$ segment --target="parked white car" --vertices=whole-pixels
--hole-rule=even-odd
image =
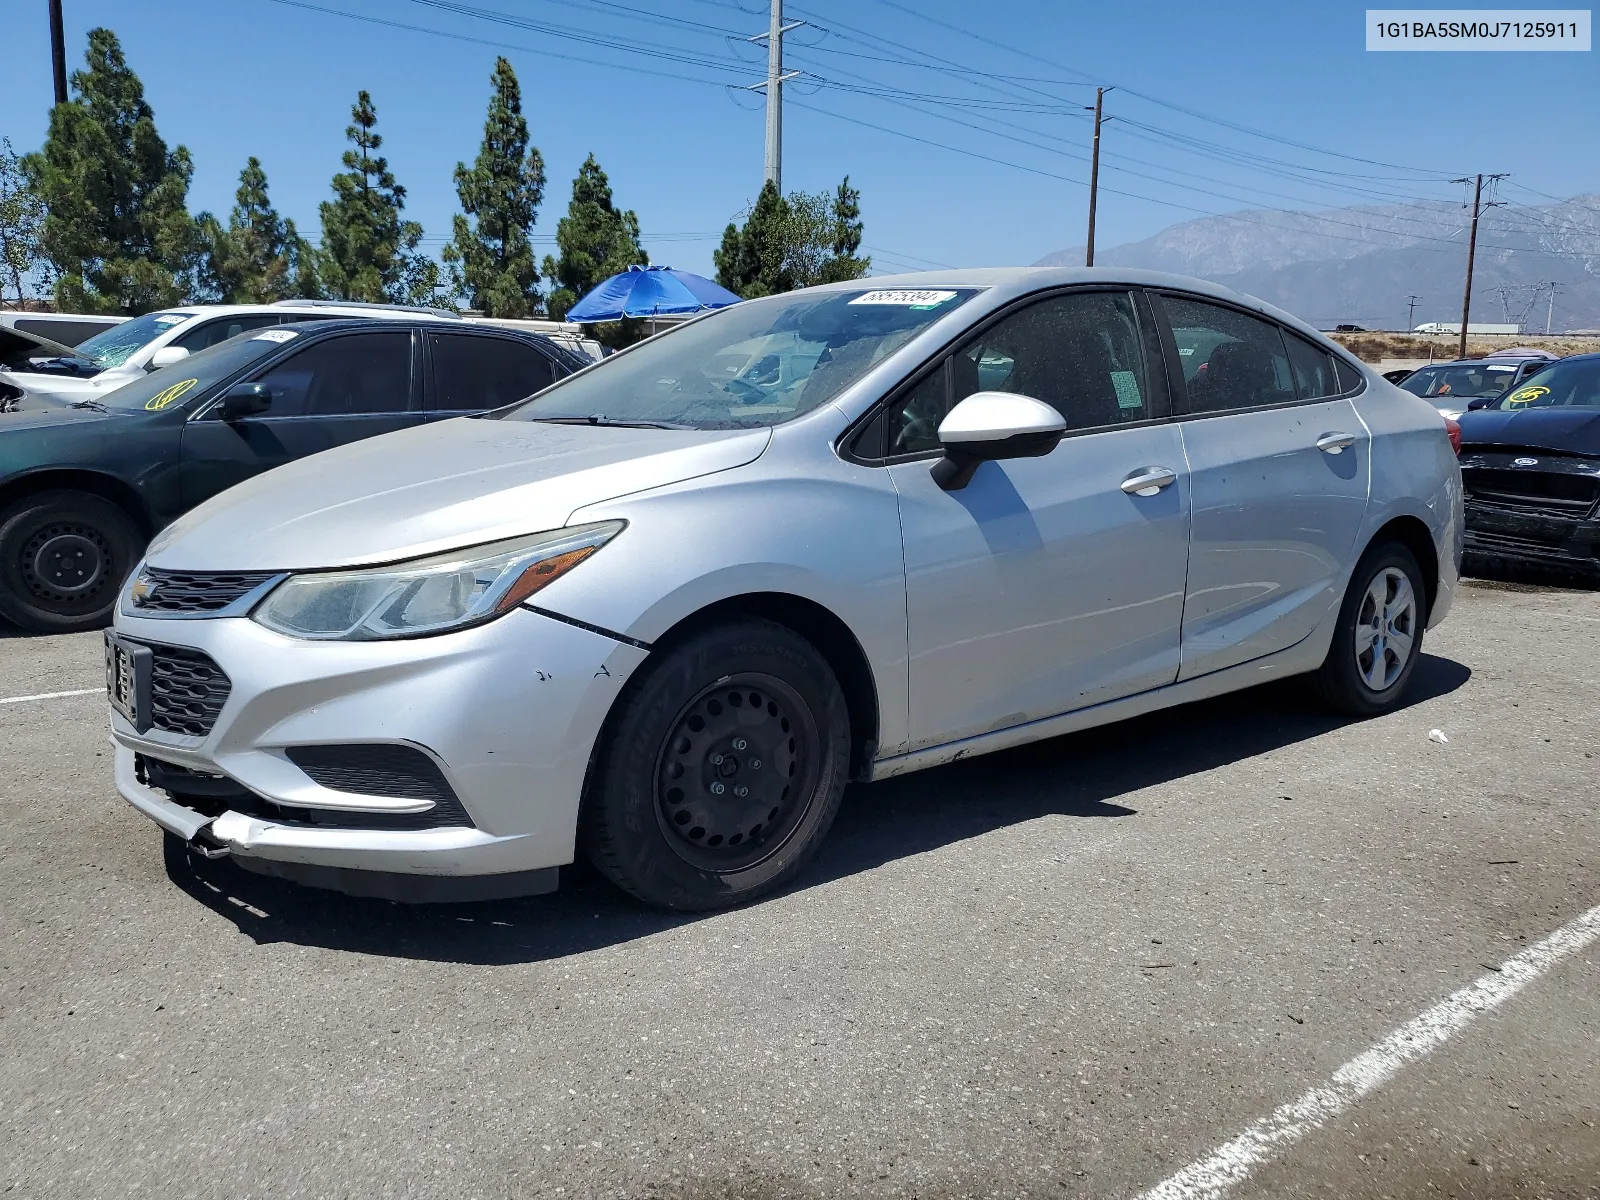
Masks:
[[[65,402],[98,398],[142,376],[146,372],[170,365],[193,353],[241,333],[286,323],[337,317],[404,317],[432,316],[442,320],[461,321],[458,315],[443,309],[336,301],[295,300],[261,305],[184,305],[146,314],[112,326],[75,346],[77,354],[98,370],[80,377],[61,375],[28,382],[28,393]]]

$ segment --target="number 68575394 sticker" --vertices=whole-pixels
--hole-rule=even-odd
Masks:
[[[199,381],[195,378],[189,378],[174,384],[160,392],[145,402],[144,409],[151,411],[159,411],[169,406],[187,394]]]

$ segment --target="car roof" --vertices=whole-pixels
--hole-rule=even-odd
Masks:
[[[405,306],[367,305],[356,302],[289,301],[278,303],[254,304],[205,304],[175,305],[151,311],[163,313],[179,313],[189,316],[279,314],[303,312],[309,316],[316,313],[333,312],[349,318],[364,317],[368,319],[433,321],[438,320],[460,320],[458,316],[445,311],[433,312],[418,308]]]

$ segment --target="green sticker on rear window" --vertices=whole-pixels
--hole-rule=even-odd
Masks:
[[[1137,409],[1143,407],[1136,373],[1129,371],[1113,371],[1109,373],[1116,393],[1118,409]]]

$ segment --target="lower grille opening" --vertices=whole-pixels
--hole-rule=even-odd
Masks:
[[[267,800],[225,775],[212,774],[141,755],[135,755],[135,776],[141,784],[166,791],[178,803],[211,819],[230,811],[275,823],[294,826],[399,831],[413,831],[444,827],[474,825],[451,792],[449,806],[436,803],[434,809],[421,813],[368,813],[283,805]]]
[[[432,818],[431,825],[473,825],[434,759],[415,747],[401,744],[337,744],[288,747],[285,755],[317,784],[331,790],[373,796],[432,801],[436,807],[429,812],[417,818]]]

